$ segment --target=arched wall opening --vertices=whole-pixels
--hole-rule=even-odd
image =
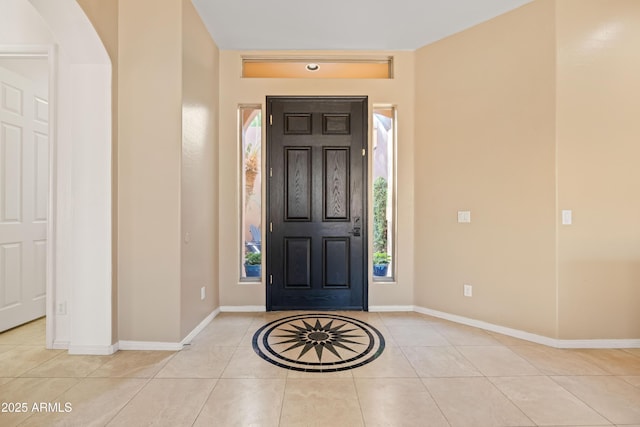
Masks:
[[[68,349],[72,354],[110,354],[116,350],[112,338],[112,213],[111,158],[112,140],[111,77],[112,69],[109,57],[93,26],[75,0],[0,0],[3,13],[0,19],[0,54],[6,57],[47,56],[49,63],[50,149],[51,154],[47,264],[47,347]]]

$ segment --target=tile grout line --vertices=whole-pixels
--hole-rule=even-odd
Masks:
[[[151,377],[146,379],[146,381],[142,387],[128,399],[116,413],[105,423],[105,427],[112,423],[123,410],[130,404],[132,400],[140,394],[147,386],[151,381],[154,377]]]
[[[508,377],[502,376],[490,377],[484,376],[488,383],[510,402],[521,414],[531,422],[534,427],[540,425],[532,419],[528,414],[524,412],[524,410],[495,384],[491,379],[494,378],[510,378]],[[543,376],[542,374],[537,376]]]
[[[615,423],[595,408],[594,408],[587,402],[582,399],[570,390],[564,387],[563,385],[556,381],[554,377],[577,377],[574,375],[569,375],[565,376],[559,375],[554,376],[548,376],[549,379],[555,384],[577,399],[590,409],[607,421],[613,426],[618,425]],[[612,376],[611,374],[607,376]],[[578,377],[581,375],[577,375]]]
[[[351,379],[353,383],[354,389],[355,389],[356,399],[358,403],[358,407],[360,411],[360,414],[363,426],[367,425],[361,400],[360,399],[360,394],[357,387],[356,378],[352,375],[351,374]]]
[[[190,427],[194,427],[204,408],[211,397],[211,396],[216,388],[217,388],[219,384],[221,379],[217,378],[214,383],[213,386],[207,395],[199,409]]]
[[[84,378],[90,378],[91,375],[100,369],[108,363],[113,360],[119,357],[123,357],[121,356],[122,355],[118,356],[118,352],[115,353],[111,355],[113,356],[110,359],[106,360],[92,371],[87,374]],[[97,356],[100,357],[102,356]]]
[[[163,366],[155,373],[146,379],[146,382],[140,388],[137,392],[133,394],[111,418],[105,423],[105,427],[112,423],[115,419],[131,402],[134,398],[139,395],[154,378],[155,380],[157,375],[171,359],[173,359],[178,352],[175,353],[169,357]],[[144,379],[146,378],[129,378],[132,379]]]
[[[50,358],[27,370],[15,378],[43,378],[41,377],[35,377],[25,376],[29,373],[45,364],[58,358],[65,354],[64,352],[59,352],[61,353],[57,354]],[[21,346],[17,346],[15,347],[19,347]]]
[[[442,415],[445,420],[448,424],[450,426],[452,425],[451,422],[445,413],[440,406],[440,405],[436,399],[433,395],[431,391],[424,381],[425,378],[421,377],[419,377],[420,382]]]
[[[283,390],[282,393],[282,397],[281,401],[279,414],[278,419],[278,426],[282,425],[283,420],[284,406],[285,402],[286,392],[288,385],[289,380],[288,376],[288,372],[286,377],[285,377]]]

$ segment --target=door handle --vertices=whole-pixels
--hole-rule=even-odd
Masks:
[[[355,216],[357,217],[354,217],[353,226],[353,230],[348,234],[351,234],[356,237],[360,236],[361,234],[361,224],[360,220],[361,220],[359,216]]]

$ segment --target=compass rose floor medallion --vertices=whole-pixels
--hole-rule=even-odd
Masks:
[[[264,325],[253,335],[253,348],[260,357],[273,364],[291,370],[310,372],[336,372],[355,368],[371,362],[382,354],[385,346],[384,338],[378,330],[365,322],[350,317],[329,313],[297,314],[296,315],[282,318]]]

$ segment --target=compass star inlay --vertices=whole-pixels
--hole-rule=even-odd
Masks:
[[[376,329],[364,322],[345,316],[327,313],[320,314],[306,314],[286,317],[267,324],[257,331],[253,339],[253,346],[256,353],[269,362],[288,369],[307,371],[328,372],[349,369],[365,364],[378,357],[384,349],[384,338]]]
[[[325,348],[339,358],[343,359],[337,349],[343,349],[355,354],[355,350],[348,346],[349,344],[361,346],[366,344],[358,341],[353,341],[352,338],[363,338],[365,334],[352,334],[357,328],[343,329],[347,324],[343,323],[333,327],[334,320],[330,320],[323,326],[318,318],[313,326],[302,319],[303,327],[298,326],[291,324],[295,329],[281,328],[279,331],[289,332],[286,334],[272,335],[277,338],[289,338],[286,340],[275,344],[293,344],[284,350],[284,352],[297,348],[303,347],[297,358],[298,360],[311,349],[315,349],[319,361],[322,361],[322,355]]]

